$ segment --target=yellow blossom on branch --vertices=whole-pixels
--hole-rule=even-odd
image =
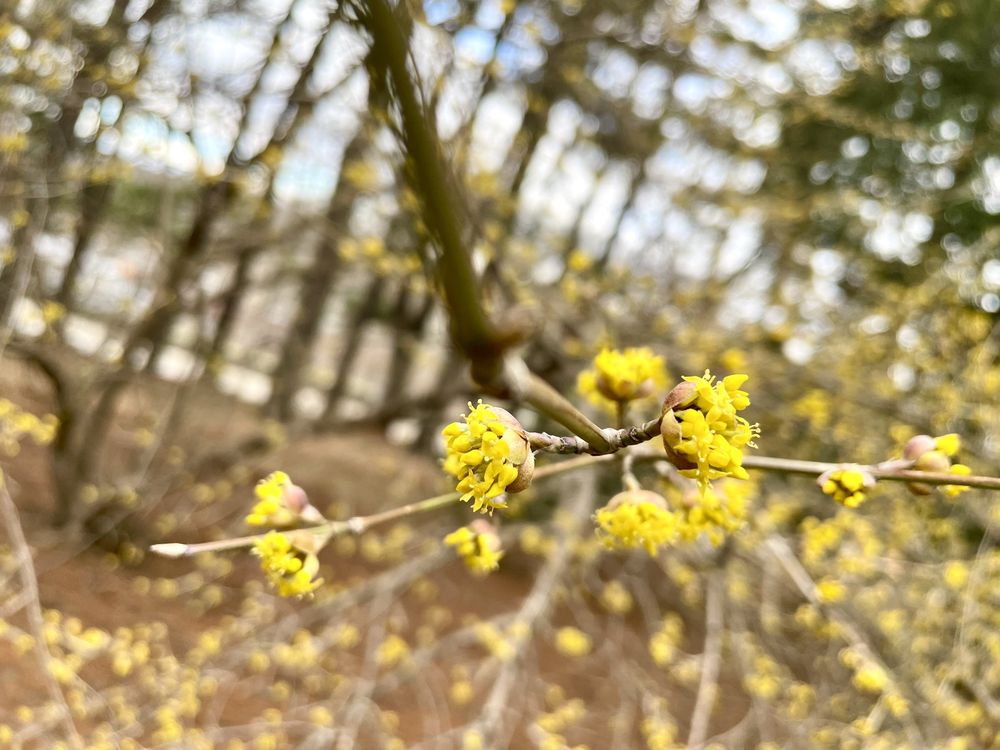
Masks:
[[[737,413],[750,405],[749,395],[739,387],[749,378],[744,374],[732,374],[718,381],[707,369],[703,376],[689,376],[671,391],[664,403],[661,431],[665,450],[682,475],[696,480],[703,494],[707,492],[710,481],[726,477],[748,479],[747,472],[742,468],[743,450],[747,447],[756,447],[754,440],[759,434],[759,427],[751,424]]]
[[[594,404],[614,409],[617,404],[648,397],[665,388],[667,379],[663,357],[655,354],[647,347],[620,350],[604,349],[593,359],[593,367],[580,373],[577,383],[578,391]]]
[[[918,435],[911,438],[904,447],[903,457],[913,462],[913,468],[920,471],[950,473],[959,476],[969,476],[972,470],[966,465],[952,461],[961,449],[961,437],[953,432],[945,435],[934,437],[926,435]],[[966,485],[942,485],[939,490],[947,497],[952,498],[969,489]],[[915,494],[925,495],[933,491],[932,486],[922,483],[908,483],[908,488]]]
[[[557,651],[563,655],[571,657],[578,657],[588,655],[592,648],[592,640],[587,634],[575,627],[568,626],[561,628],[557,631],[555,644]]]
[[[529,485],[534,467],[534,459],[526,433],[514,417],[506,410],[480,402],[474,407],[469,403],[469,411],[462,422],[456,421],[446,426],[443,432],[447,442],[447,453],[444,463],[444,470],[458,479],[456,491],[460,493],[462,502],[472,502],[473,510],[492,513],[495,508],[506,507],[505,494],[521,491]]]
[[[288,526],[300,520],[319,523],[324,520],[321,514],[311,505],[305,492],[302,488],[292,483],[288,474],[282,471],[275,471],[257,484],[254,491],[257,501],[245,519],[246,523],[253,526]]]
[[[500,547],[500,538],[491,530],[476,530],[469,526],[464,526],[447,535],[444,540],[446,545],[453,547],[470,571],[479,576],[484,576],[499,568],[499,561],[503,556],[503,552]]]
[[[678,534],[684,541],[691,541],[704,534],[714,546],[718,546],[723,541],[726,535],[739,529],[746,521],[747,507],[755,489],[754,484],[725,479],[710,486],[703,492],[693,489],[683,494],[674,504],[675,510],[678,520]],[[672,494],[671,500],[677,496]]]
[[[875,481],[873,476],[859,468],[841,468],[822,474],[817,481],[824,493],[831,496],[837,502],[849,508],[857,508],[865,499],[865,489],[874,485]]]
[[[281,596],[286,597],[297,596],[302,597],[314,591],[323,581],[315,577],[319,568],[319,561],[315,554],[292,543],[288,535],[272,530],[254,543],[253,553],[261,559],[261,568]]]
[[[652,556],[656,554],[659,547],[669,544],[677,537],[677,517],[667,509],[665,500],[654,492],[643,490],[631,490],[620,493],[611,499],[607,505],[596,512],[595,519],[602,533],[605,545],[610,548],[625,549],[643,548]]]

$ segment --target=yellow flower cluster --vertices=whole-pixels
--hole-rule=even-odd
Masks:
[[[580,657],[589,654],[592,648],[592,639],[585,633],[577,628],[571,626],[567,626],[559,629],[556,634],[555,646],[558,652],[564,656],[573,657]]]
[[[323,522],[323,517],[309,502],[303,489],[292,483],[288,474],[282,471],[275,471],[257,484],[254,491],[257,502],[245,519],[246,524],[254,526],[287,526],[302,520],[314,522]]]
[[[759,435],[759,428],[736,413],[750,405],[749,395],[740,388],[749,376],[742,374],[729,375],[719,381],[706,370],[704,376],[688,376],[668,397],[661,425],[661,432],[668,455],[677,459],[678,467],[682,475],[696,479],[703,493],[707,491],[710,481],[726,477],[747,479],[748,475],[742,465],[744,447],[755,447],[754,439]]]
[[[275,471],[257,484],[254,491],[257,501],[252,510],[246,517],[246,523],[250,525],[261,526],[268,524],[279,525],[285,525],[294,521],[294,516],[288,509],[283,507],[282,502],[286,488],[291,484],[289,475],[282,471]]]
[[[533,734],[537,733],[537,747],[541,750],[588,750],[586,745],[569,746],[565,735],[584,720],[587,714],[586,704],[579,698],[566,699],[564,692],[556,686],[550,686],[545,693],[545,702],[551,707],[550,711],[538,714],[532,724]]]
[[[649,652],[656,665],[662,668],[669,666],[674,660],[683,641],[684,627],[683,620],[675,613],[668,613],[663,619],[661,626],[650,638],[648,645]]]
[[[500,548],[500,539],[493,533],[478,533],[466,526],[464,526],[447,535],[444,539],[445,544],[454,548],[470,571],[479,576],[484,576],[497,569],[504,552]]]
[[[456,488],[463,502],[472,502],[473,510],[492,513],[493,509],[506,507],[505,492],[517,492],[527,487],[535,463],[526,434],[514,418],[505,410],[485,404],[480,400],[475,407],[469,404],[470,411],[464,418],[464,423],[456,421],[446,426],[443,432],[447,442],[447,453],[443,468],[459,480]]]
[[[19,407],[8,399],[0,399],[0,448],[10,457],[16,456],[20,451],[20,443],[24,438],[29,438],[38,445],[47,445],[53,441],[56,435],[59,424],[58,419],[53,415],[47,414],[40,418],[33,414]]]
[[[723,540],[726,534],[738,530],[745,522],[747,514],[747,506],[754,491],[754,484],[727,480],[722,481],[710,486],[696,498],[688,498],[677,511],[679,536],[686,541],[690,541],[705,533],[713,545],[718,546]]]
[[[593,367],[580,373],[577,382],[578,391],[595,405],[613,408],[622,403],[651,396],[666,387],[667,377],[663,357],[655,354],[647,347],[620,350],[604,349],[593,359]]]
[[[297,596],[301,597],[311,593],[322,584],[323,580],[315,577],[319,568],[319,561],[314,553],[308,552],[293,544],[288,535],[275,531],[271,531],[254,543],[253,553],[261,558],[261,568],[281,596],[286,597]]]
[[[859,469],[853,468],[836,469],[821,476],[821,489],[826,494],[832,496],[835,501],[849,508],[857,508],[865,499],[865,488],[874,485],[875,481],[872,476]]]
[[[630,549],[643,548],[652,556],[656,554],[659,547],[666,545],[674,540],[677,534],[677,517],[666,508],[664,499],[652,491],[632,490],[617,494],[607,505],[596,512],[595,519],[602,532],[605,545],[613,549]]]

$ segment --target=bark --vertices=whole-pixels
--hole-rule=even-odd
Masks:
[[[347,390],[351,369],[359,351],[368,322],[376,315],[385,286],[385,277],[375,276],[366,288],[347,329],[347,337],[334,381],[327,393],[327,404],[320,421],[326,424],[334,422],[337,407]]]
[[[277,369],[272,375],[273,389],[268,409],[271,416],[283,422],[293,418],[293,400],[301,384],[303,371],[307,368],[322,318],[322,313],[327,296],[340,267],[338,256],[331,244],[324,244],[317,250],[313,262],[303,278],[295,319],[286,337]]]
[[[248,288],[249,272],[254,262],[264,248],[260,244],[241,250],[237,257],[231,282],[221,297],[221,309],[215,332],[203,355],[207,365],[206,374],[212,371],[211,365],[219,359],[231,335]],[[315,100],[308,96],[308,85],[317,64],[322,55],[324,35],[320,37],[309,58],[300,70],[290,94],[284,111],[280,117],[269,144],[255,158],[256,162],[270,149],[281,148],[292,141],[315,108]],[[270,208],[274,203],[275,197],[274,190],[278,167],[271,167],[268,174],[268,183],[258,211],[261,216],[270,215]]]
[[[111,182],[87,183],[81,191],[80,213],[77,222],[72,255],[64,271],[60,285],[53,299],[68,310],[73,309],[75,300],[76,284],[92,239],[108,204],[111,191]]]
[[[397,406],[407,401],[406,386],[414,355],[419,348],[421,335],[433,308],[434,298],[428,293],[424,293],[416,310],[411,313],[408,309],[412,293],[405,286],[399,298],[393,318],[398,322],[394,330],[392,351],[388,373],[384,387],[379,421],[383,426],[393,419],[397,411]]]

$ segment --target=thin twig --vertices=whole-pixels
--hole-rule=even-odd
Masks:
[[[356,516],[344,521],[333,521],[299,530],[311,533],[325,541],[344,534],[359,535],[378,525],[382,525],[421,513],[433,511],[452,504],[462,496],[457,492],[450,492],[367,516]],[[151,545],[149,549],[153,553],[172,558],[187,557],[204,552],[213,552],[250,547],[267,534],[257,534],[193,544],[179,543],[163,543]],[[538,480],[591,466],[609,460],[613,457],[608,456],[583,456],[542,467],[535,472],[534,479]]]
[[[935,485],[965,486],[986,489],[1000,489],[1000,478],[974,475],[961,475],[944,472],[927,472],[901,468],[882,468],[878,465],[863,466],[859,467],[878,480],[912,482]],[[840,469],[844,464],[748,455],[742,461],[743,468],[785,473],[818,476],[828,471]]]
[[[765,541],[766,548],[774,556],[803,596],[814,606],[824,611],[831,620],[837,624],[842,635],[863,658],[880,667],[885,672],[895,690],[900,690],[901,686],[894,673],[869,643],[862,631],[847,615],[843,610],[820,599],[815,582],[796,556],[785,539],[777,535],[771,535]],[[927,742],[911,715],[901,718],[908,733],[912,745],[916,747],[927,746]]]
[[[695,706],[693,710],[687,746],[693,750],[700,750],[704,744],[708,731],[710,718],[718,690],[718,679],[721,661],[722,634],[724,613],[723,588],[723,570],[713,570],[708,576],[706,596],[706,633],[702,658],[701,671]]]
[[[517,673],[537,625],[551,611],[554,601],[553,592],[562,579],[567,567],[571,562],[576,533],[589,515],[596,487],[595,476],[591,473],[584,476],[580,485],[576,487],[569,486],[565,494],[574,498],[570,511],[574,525],[572,529],[565,530],[559,539],[556,549],[538,574],[533,587],[514,619],[515,624],[524,624],[526,633],[518,639],[513,657],[504,662],[474,726],[481,736],[486,747],[498,747],[503,745],[496,743],[516,683]]]
[[[52,701],[60,713],[61,723],[72,747],[83,748],[84,744],[73,720],[72,712],[57,682],[50,672],[49,667],[52,657],[47,648],[44,631],[44,622],[40,603],[38,587],[31,553],[22,529],[16,507],[7,488],[3,473],[0,470],[0,508],[14,552],[18,560],[22,589],[28,594],[24,608],[34,641],[35,650],[41,671],[41,677]]]

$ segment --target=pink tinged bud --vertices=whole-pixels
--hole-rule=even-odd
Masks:
[[[908,440],[903,450],[903,457],[911,461],[916,461],[924,454],[934,450],[936,446],[934,438],[928,435],[917,435]]]
[[[662,413],[672,410],[680,410],[691,405],[697,396],[697,388],[695,384],[690,382],[685,381],[676,385],[667,395],[662,406]]]
[[[297,485],[289,483],[283,489],[282,504],[290,511],[301,520],[310,523],[322,523],[326,521],[323,515],[310,502],[307,494],[303,488]]]
[[[283,497],[282,499],[283,505],[296,514],[301,514],[304,508],[310,505],[306,492],[300,486],[293,484],[286,484],[283,489]]]

